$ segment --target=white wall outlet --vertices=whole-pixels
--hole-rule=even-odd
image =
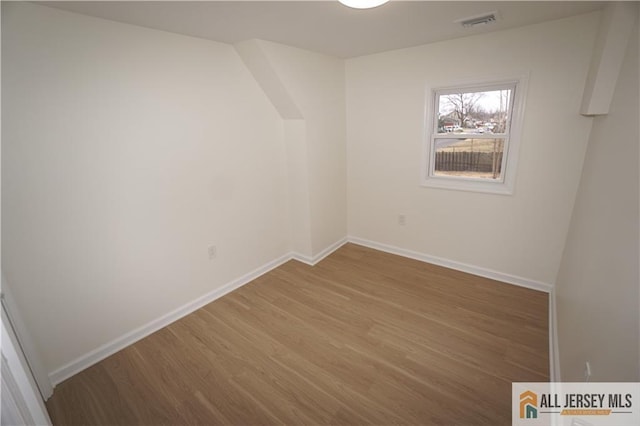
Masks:
[[[209,260],[213,260],[217,255],[217,247],[214,245],[208,247],[208,252]]]
[[[588,361],[585,362],[584,373],[584,381],[587,382],[590,380],[591,375],[591,371],[590,362]]]
[[[406,216],[403,214],[402,214],[398,216],[398,224],[402,226],[405,226],[406,224]]]

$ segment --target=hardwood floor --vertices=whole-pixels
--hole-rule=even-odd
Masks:
[[[98,424],[120,425],[201,424],[265,425],[278,424],[315,424],[511,425],[511,381],[548,381],[548,295],[354,245],[348,243],[313,268],[293,260],[58,385],[46,405],[55,425]]]

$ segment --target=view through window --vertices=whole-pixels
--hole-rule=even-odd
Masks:
[[[509,139],[510,124],[515,84],[497,86],[435,91],[436,112],[431,150],[432,155],[429,173],[432,176],[452,177],[498,181],[502,182],[506,160],[506,155]]]

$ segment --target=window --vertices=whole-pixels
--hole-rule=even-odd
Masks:
[[[428,95],[425,162],[426,166],[423,172],[423,185],[433,187],[508,194],[513,192],[518,145],[518,136],[523,108],[524,78],[462,85],[431,90]]]

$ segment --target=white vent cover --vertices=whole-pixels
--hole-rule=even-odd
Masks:
[[[461,24],[464,28],[469,28],[481,25],[484,25],[496,22],[499,18],[498,12],[489,12],[483,14],[465,18],[459,19],[453,22]]]

